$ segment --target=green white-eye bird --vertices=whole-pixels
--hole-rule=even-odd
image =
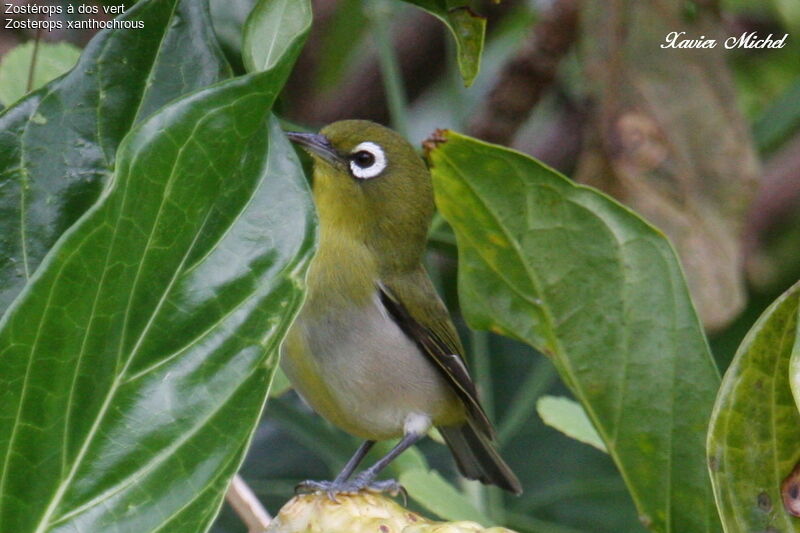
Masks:
[[[453,453],[462,475],[520,494],[521,484],[493,446],[494,430],[479,402],[474,385],[462,359],[463,349],[448,313],[421,263],[434,206],[430,172],[412,146],[394,131],[368,121],[347,120],[330,124],[318,134],[288,133],[289,138],[310,153],[314,162],[313,193],[320,224],[319,249],[309,268],[307,299],[283,346],[282,367],[296,389],[315,411],[347,432],[366,440],[334,481],[300,483],[299,491],[354,492],[364,489],[397,490],[394,480],[375,482],[376,475],[397,456],[424,436],[435,425]],[[351,479],[353,472],[375,441],[403,437],[386,456]]]

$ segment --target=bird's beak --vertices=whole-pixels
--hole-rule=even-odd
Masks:
[[[293,132],[286,132],[287,137],[293,142],[297,143],[312,155],[316,155],[333,166],[341,165],[345,162],[343,158],[335,149],[328,138],[324,135],[320,134]]]

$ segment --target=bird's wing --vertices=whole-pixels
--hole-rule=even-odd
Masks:
[[[442,373],[466,406],[470,418],[476,426],[490,438],[494,440],[494,432],[490,422],[479,402],[476,389],[462,358],[463,349],[457,333],[446,308],[436,292],[427,274],[420,265],[419,269],[407,274],[384,279],[379,285],[381,301],[390,315],[404,332],[416,343],[422,353],[431,359]]]

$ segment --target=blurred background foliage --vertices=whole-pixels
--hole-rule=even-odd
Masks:
[[[437,128],[450,128],[513,147],[534,156],[562,172],[605,189],[656,222],[670,236],[680,252],[719,367],[724,372],[747,329],[772,300],[800,277],[800,39],[800,8],[795,0],[700,0],[617,3],[540,0],[473,1],[472,8],[487,18],[486,42],[480,73],[469,88],[464,86],[448,30],[439,21],[413,6],[390,0],[315,0],[312,33],[277,108],[285,121],[310,129],[344,118],[364,118],[390,125],[418,144]],[[427,462],[462,489],[478,511],[495,521],[524,532],[644,531],[625,487],[609,456],[544,424],[535,407],[542,395],[569,396],[549,360],[523,344],[489,333],[469,331],[457,315],[455,238],[439,217],[432,228],[427,264],[467,343],[471,366],[486,406],[498,429],[502,451],[527,488],[519,499],[457,478],[448,449],[429,438],[419,446]],[[271,512],[288,500],[295,484],[305,478],[332,478],[354,450],[358,442],[313,414],[286,386],[276,386],[241,473]],[[783,49],[675,51],[647,49],[663,41],[664,28],[673,22],[718,36],[737,36],[745,32],[790,36]],[[215,29],[235,72],[243,73],[240,31],[255,0],[210,0]],[[16,76],[27,64],[9,50],[37,38],[36,31],[1,30],[0,37],[0,84]],[[46,43],[66,41],[80,48],[91,38],[91,32],[65,30],[40,33],[42,57],[48,57]],[[226,506],[212,531],[220,533],[245,531],[237,517]],[[709,100],[708,86],[718,108],[681,118],[682,102],[698,102],[701,110]],[[51,77],[70,66],[74,54],[62,51]],[[620,76],[640,92],[621,96],[613,76]],[[411,452],[393,466],[393,476],[421,457]],[[637,188],[635,177],[653,176],[659,187],[651,190]],[[608,34],[616,23],[632,24],[618,41]],[[670,161],[671,172],[652,175],[655,161]],[[720,165],[694,165],[699,154],[710,154]],[[702,236],[710,212],[714,215],[713,230]],[[39,75],[31,77],[30,88],[47,80]],[[724,251],[695,257],[691,254],[710,249]],[[11,104],[15,96],[2,93],[3,105]]]

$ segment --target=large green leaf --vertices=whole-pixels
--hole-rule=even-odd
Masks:
[[[123,141],[117,154],[115,172],[100,200],[64,234],[0,322],[0,531],[204,531],[216,513],[229,480],[239,465],[263,405],[278,356],[278,346],[303,297],[303,276],[315,239],[313,212],[301,166],[270,111],[303,38],[297,34],[277,68],[200,90],[168,106],[140,124]]]
[[[491,329],[522,340],[551,356],[562,378],[581,402],[626,481],[644,524],[655,531],[713,531],[719,528],[705,465],[705,432],[719,379],[674,252],[663,235],[620,204],[590,188],[579,186],[527,156],[446,131],[443,138],[430,153],[438,208],[456,231],[459,254],[459,291],[463,311],[472,328]]]
[[[101,202],[66,235],[8,313],[0,331],[0,386],[4,408],[0,420],[0,456],[2,460],[0,528],[5,531],[151,531],[199,531],[213,517],[228,479],[236,469],[263,402],[277,357],[277,346],[301,300],[303,271],[313,240],[310,207],[300,167],[275,121],[268,126],[266,118],[276,91],[268,76],[260,75],[203,91],[164,110],[137,130],[121,148],[115,180]]]
[[[292,39],[295,35],[305,34],[309,29],[312,21],[310,0],[271,0],[259,2],[249,16],[246,22],[244,31],[243,60],[245,68],[250,72],[270,69],[282,58],[293,44]]]
[[[34,90],[66,72],[74,66],[80,54],[80,49],[70,43],[64,42],[53,43],[28,41],[8,51],[0,60],[0,80],[4,80],[0,87],[0,106],[7,106],[15,102],[29,92],[28,85],[30,80],[30,90]]]
[[[479,73],[485,35],[486,19],[476,14],[466,4],[451,6],[447,0],[404,0],[407,2],[416,5],[440,19],[448,27],[454,38],[456,43],[458,65],[464,82],[469,87]]]
[[[143,29],[102,30],[87,46],[75,68],[66,75],[30,95],[0,115],[0,281],[0,315],[19,292],[58,237],[92,205],[113,170],[117,146],[132,125],[181,95],[228,77],[229,69],[217,47],[206,11],[206,3],[201,1],[151,0],[138,3],[120,18],[143,23]]]
[[[800,349],[796,344],[798,304],[800,300],[800,283],[785,293],[764,312],[745,338],[724,377],[712,418],[708,438],[709,468],[720,513],[726,531],[795,531],[800,529],[800,520],[789,515],[783,508],[780,483],[789,475],[800,458],[800,414],[793,398],[789,379],[790,357]]]

